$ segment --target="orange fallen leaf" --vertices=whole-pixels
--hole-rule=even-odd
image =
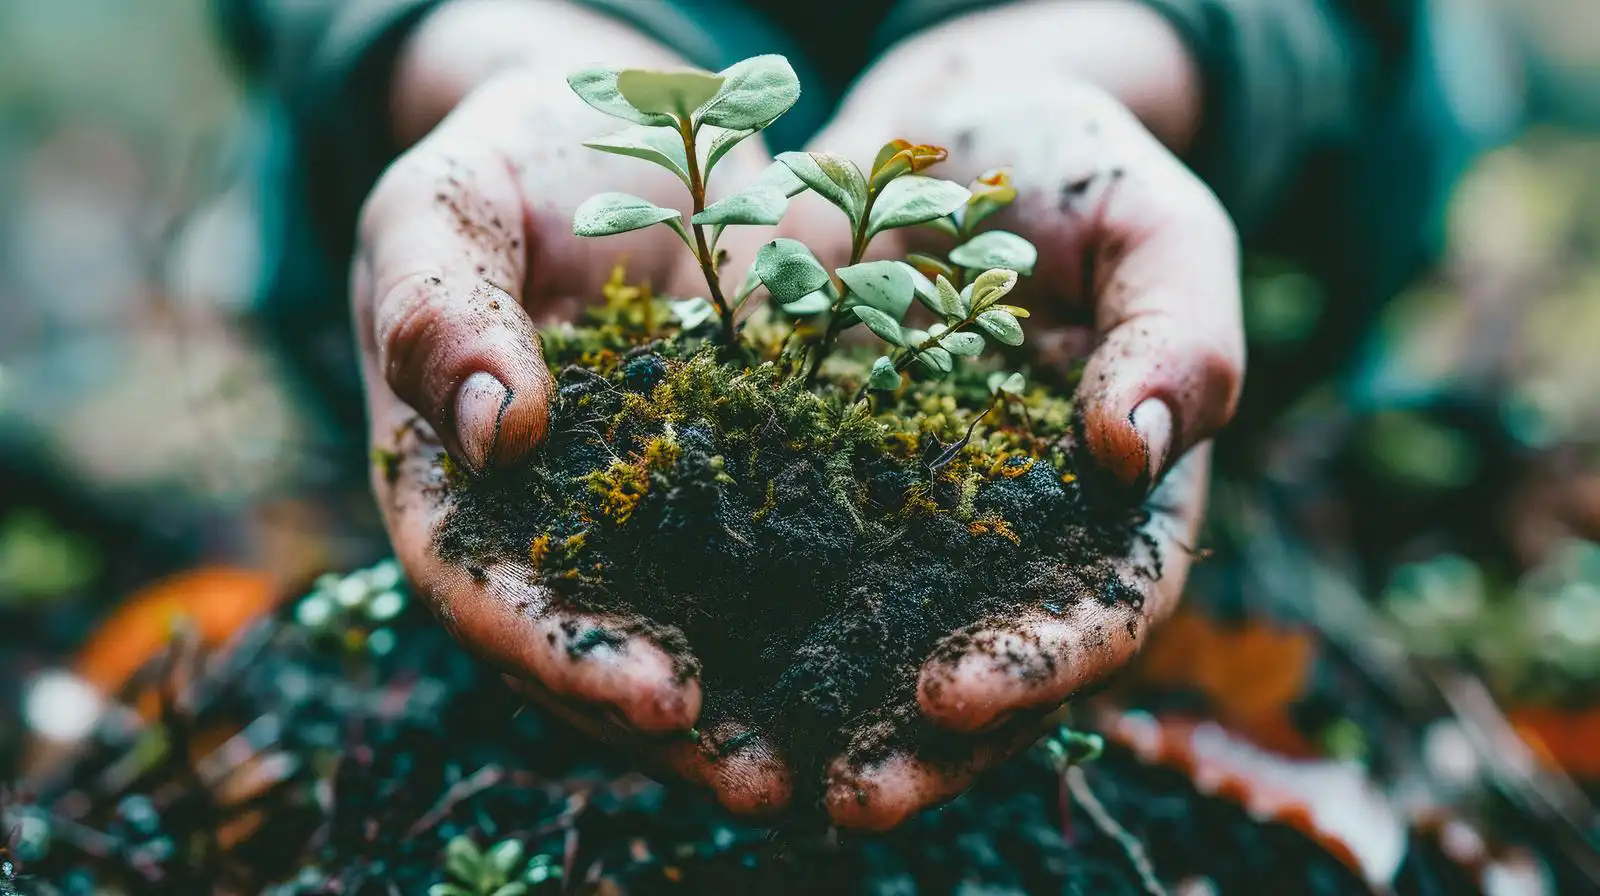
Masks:
[[[1600,780],[1600,722],[1600,708],[1567,711],[1538,707],[1530,707],[1512,711],[1508,716],[1516,732],[1545,764],[1580,779]]]
[[[205,646],[219,645],[246,624],[271,612],[282,597],[272,578],[260,572],[228,567],[207,567],[170,576],[135,593],[100,626],[80,650],[74,665],[79,675],[107,695],[117,692],[137,671],[167,647],[177,620],[185,619]]]
[[[1179,612],[1155,634],[1131,675],[1134,682],[1166,688],[1195,691],[1205,696],[1218,717],[1236,729],[1270,743],[1262,744],[1286,752],[1297,752],[1306,744],[1287,720],[1287,708],[1307,690],[1317,649],[1312,632],[1281,628],[1255,620],[1238,625],[1222,625],[1197,612]]]

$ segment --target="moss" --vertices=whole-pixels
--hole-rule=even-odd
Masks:
[[[681,650],[685,675],[699,662],[706,699],[701,728],[732,717],[773,734],[806,773],[800,786],[816,794],[825,759],[850,745],[862,762],[924,735],[913,702],[916,669],[948,633],[1037,604],[1084,599],[1137,600],[1137,592],[1118,579],[1113,561],[1127,554],[1141,515],[1126,495],[1083,488],[1071,402],[1045,387],[1006,403],[990,398],[982,365],[866,402],[854,400],[870,357],[829,365],[815,388],[803,385],[775,327],[758,315],[746,330],[750,350],[731,357],[681,334],[648,329],[636,295],[624,303],[616,292],[588,325],[547,332],[546,358],[560,372],[549,440],[525,468],[482,480],[452,480],[455,503],[438,536],[445,558],[480,566],[500,556],[528,557],[543,580],[569,608],[653,620],[652,634]]]

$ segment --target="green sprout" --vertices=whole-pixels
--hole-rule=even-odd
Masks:
[[[522,843],[513,839],[506,839],[483,851],[467,836],[458,836],[448,842],[445,848],[445,869],[449,880],[431,886],[427,896],[525,896],[532,888],[548,881],[561,879],[563,873],[560,865],[552,855],[541,854],[525,860],[525,849]]]
[[[921,173],[947,158],[945,148],[896,140],[885,143],[865,172],[851,160],[830,152],[784,152],[747,188],[707,206],[707,185],[714,166],[733,146],[770,125],[795,104],[801,88],[789,63],[779,55],[750,58],[720,72],[587,69],[569,75],[569,84],[590,106],[635,124],[625,131],[585,143],[592,149],[644,159],[672,171],[689,190],[693,212],[686,225],[680,213],[625,193],[604,193],[587,200],[574,215],[574,234],[601,237],[661,224],[672,228],[698,260],[710,297],[677,300],[670,306],[685,332],[717,319],[722,343],[736,345],[740,334],[734,318],[761,285],[781,311],[812,337],[802,342],[806,383],[813,383],[843,332],[860,323],[891,349],[873,363],[861,392],[897,390],[913,365],[925,378],[938,379],[951,373],[958,358],[978,358],[993,341],[1010,347],[1022,344],[1025,309],[1002,302],[1023,275],[1031,274],[1038,254],[1028,240],[1003,230],[977,231],[978,225],[1016,200],[1017,192],[1006,169],[990,171],[966,186]],[[729,296],[720,279],[725,256],[716,246],[726,226],[779,224],[792,197],[809,189],[839,209],[849,225],[850,262],[831,272],[803,242],[780,238],[765,243],[737,290]],[[926,225],[956,238],[946,259],[914,252],[902,260],[863,261],[873,239],[885,231]],[[915,300],[932,312],[935,321],[926,330],[908,325],[905,318]]]

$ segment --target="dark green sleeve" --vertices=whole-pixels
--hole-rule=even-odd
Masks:
[[[368,189],[397,151],[389,134],[388,103],[390,76],[401,45],[416,23],[442,0],[216,0],[223,32],[250,81],[284,117],[297,168],[302,171],[306,210],[305,221],[332,258],[347,257],[353,238],[353,222]]]

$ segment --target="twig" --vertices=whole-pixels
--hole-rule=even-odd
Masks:
[[[464,801],[501,783],[506,777],[505,769],[491,765],[482,768],[450,787],[435,805],[412,825],[405,835],[407,839],[413,838],[437,825]]]
[[[1116,821],[1094,794],[1080,766],[1072,766],[1064,774],[1067,786],[1075,799],[1085,810],[1096,827],[1119,844],[1141,879],[1145,891],[1152,896],[1169,896],[1157,876],[1142,843]]]

